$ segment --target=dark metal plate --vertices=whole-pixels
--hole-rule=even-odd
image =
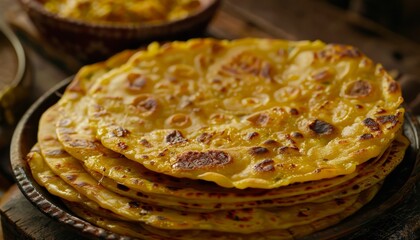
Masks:
[[[130,239],[95,226],[81,219],[74,215],[67,209],[63,205],[58,198],[54,197],[36,183],[26,162],[25,157],[35,143],[38,129],[38,122],[43,112],[59,100],[62,93],[71,79],[68,79],[58,84],[36,101],[23,117],[17,127],[12,140],[11,155],[11,162],[17,183],[23,193],[28,199],[33,204],[44,213],[78,232],[83,232],[87,239],[95,239],[99,237],[107,239]],[[404,128],[404,133],[409,139],[411,143],[402,162],[387,178],[381,190],[373,200],[353,215],[336,225],[304,238],[313,240],[318,239],[330,239],[345,238],[349,239],[362,229],[367,227],[375,219],[379,217],[397,205],[404,199],[414,192],[415,185],[419,178],[420,172],[420,161],[418,156],[419,146],[419,125],[416,118],[406,113]]]

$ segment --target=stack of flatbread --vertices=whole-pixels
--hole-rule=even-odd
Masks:
[[[120,234],[142,239],[285,239],[302,237],[335,224],[357,211],[374,197],[386,177],[400,162],[409,143],[401,133],[404,116],[400,87],[388,74],[381,65],[375,63],[354,47],[306,41],[295,42],[269,39],[243,39],[230,41],[209,39],[195,39],[184,42],[173,42],[160,45],[154,42],[144,50],[123,52],[104,62],[83,67],[67,88],[61,99],[44,113],[39,124],[38,143],[28,155],[28,163],[37,182],[62,200],[78,216],[96,225]]]

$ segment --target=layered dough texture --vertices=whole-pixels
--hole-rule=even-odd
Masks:
[[[369,202],[378,191],[384,179],[402,160],[409,142],[401,133],[404,116],[400,87],[379,64],[375,64],[355,47],[306,41],[295,42],[270,39],[241,39],[232,41],[208,39],[194,39],[184,42],[172,42],[161,45],[154,43],[144,50],[123,52],[104,62],[87,66],[81,69],[58,102],[44,113],[40,121],[37,146],[28,155],[28,161],[37,182],[62,199],[68,207],[81,217],[99,226],[121,234],[144,239],[194,239],[198,236],[204,239],[286,239],[304,236],[337,223]]]

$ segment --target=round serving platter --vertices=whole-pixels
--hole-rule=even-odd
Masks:
[[[95,239],[99,238],[108,239],[131,239],[130,237],[122,236],[93,225],[76,216],[64,206],[58,198],[52,195],[36,183],[26,162],[25,157],[37,140],[38,122],[43,112],[58,101],[71,79],[71,78],[59,83],[46,93],[33,104],[25,114],[19,123],[13,135],[11,150],[11,163],[17,184],[27,199],[41,211],[48,216],[59,221],[87,239]],[[353,215],[338,224],[304,238],[305,240],[324,239],[350,238],[354,233],[360,229],[369,225],[376,218],[399,203],[406,197],[413,193],[413,190],[420,174],[420,162],[418,154],[420,145],[419,136],[420,130],[419,125],[415,117],[410,114],[406,114],[403,132],[411,143],[401,164],[387,177],[383,186],[380,191],[371,202]]]

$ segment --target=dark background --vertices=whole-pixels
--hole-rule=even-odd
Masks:
[[[419,43],[420,43],[420,1],[416,0],[322,0],[351,12],[358,14],[371,20],[401,35]]]

